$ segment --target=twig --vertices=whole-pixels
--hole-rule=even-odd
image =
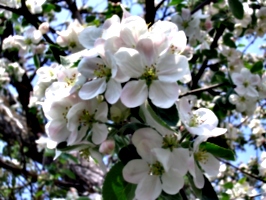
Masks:
[[[256,179],[264,183],[266,183],[266,180],[265,180],[262,178],[253,174],[247,172],[235,166],[229,162],[218,158],[218,160],[219,160],[225,164],[237,170],[238,171],[239,171],[246,175]]]
[[[202,91],[207,91],[215,88],[220,87],[226,84],[227,83],[218,83],[220,84],[215,84],[207,87],[195,89],[185,93],[186,94],[179,95],[179,98],[189,95],[204,92]]]
[[[192,15],[198,11],[199,10],[203,8],[204,6],[209,4],[213,1],[216,1],[214,0],[206,0],[204,1],[193,10],[191,11],[191,15]]]

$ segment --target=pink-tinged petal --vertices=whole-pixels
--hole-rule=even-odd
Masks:
[[[116,75],[114,78],[115,80],[121,83],[127,82],[130,78],[129,76],[125,75],[119,67],[118,67]]]
[[[94,119],[95,118],[97,120],[102,121],[100,122],[105,122],[107,121],[108,107],[107,103],[105,102],[100,103],[97,107],[97,109]],[[96,108],[94,108],[95,109],[96,111]]]
[[[183,76],[187,75],[189,71],[189,67],[187,58],[186,57],[182,55],[165,53],[166,54],[161,55],[156,66],[156,68],[158,71],[158,79],[162,81],[173,82],[179,80],[183,78]]]
[[[204,182],[204,179],[203,174],[199,168],[198,167],[194,160],[193,155],[189,158],[189,164],[188,166],[189,172],[193,177],[194,183],[196,187],[200,189],[203,188],[205,180]]]
[[[107,67],[111,69],[111,72],[112,76],[110,77],[114,78],[115,77],[117,73],[118,67],[115,60],[114,56],[109,50],[105,52],[105,57],[104,61]]]
[[[45,127],[46,127],[47,133],[50,139],[57,142],[61,142],[66,140],[70,133],[71,132],[67,129],[65,119],[64,121],[60,120],[53,120],[49,122],[48,122]]]
[[[107,29],[114,24],[119,23],[120,23],[120,19],[118,15],[114,15],[110,18],[109,18],[106,20],[105,21],[103,25],[103,29]]]
[[[106,140],[108,134],[108,130],[106,125],[104,124],[94,123],[92,129],[92,142],[97,145],[102,143],[102,142]]]
[[[171,152],[169,150],[160,148],[155,148],[153,149],[152,150],[152,151],[156,157],[158,161],[162,164],[165,171],[168,172],[171,167],[171,162],[172,164],[171,159],[172,159],[171,155]],[[174,161],[177,162],[177,160]]]
[[[104,47],[105,43],[105,40],[101,38],[98,38],[95,42],[94,46],[97,52],[101,57],[102,58],[106,57],[105,56],[105,51]]]
[[[81,32],[79,33],[78,38],[81,45],[88,49],[90,49],[94,47],[94,43],[97,38],[101,37],[102,32],[102,28],[98,28],[95,26],[90,26],[86,28]]]
[[[162,142],[163,142],[162,136],[161,136],[154,130],[150,128],[141,128],[134,132],[132,139],[132,143],[136,146],[141,140],[145,139],[153,142],[158,146],[155,147],[160,147],[162,146]]]
[[[107,84],[106,92],[105,93],[105,97],[108,103],[112,104],[116,103],[119,99],[122,91],[122,87],[120,83],[119,83],[113,79],[110,79]]]
[[[172,43],[176,48],[177,46],[177,52],[179,53],[184,51],[186,47],[187,43],[187,38],[184,31],[177,31],[179,32],[175,32],[173,38]]]
[[[123,47],[118,50],[118,51],[115,55],[116,62],[121,71],[126,75],[133,78],[137,78],[141,76],[143,73],[145,69],[145,65],[139,53],[139,52],[134,49],[132,49]]]
[[[130,183],[137,184],[146,176],[148,175],[150,169],[147,162],[141,159],[135,159],[130,161],[129,161],[123,169],[122,171],[123,177],[126,181]]]
[[[144,103],[148,96],[148,89],[146,84],[145,81],[141,80],[137,80],[139,81],[131,81],[126,84],[122,90],[121,96],[121,100],[123,104],[129,108],[133,108],[139,106]]]
[[[252,76],[250,78],[250,83],[252,86],[256,86],[260,84],[261,83],[261,79],[259,75],[257,73],[256,75],[252,74]]]
[[[180,189],[184,186],[184,180],[183,176],[178,173],[178,171],[171,169],[170,168],[169,172],[165,172],[162,176],[161,178],[162,180],[162,188],[166,193],[171,194],[173,195],[178,193]]]
[[[86,134],[88,130],[88,126],[83,126],[79,129],[81,130],[78,130],[72,131],[68,139],[67,140],[67,144],[70,145],[74,145],[80,143],[82,139],[83,139]]]
[[[125,43],[128,47],[132,48],[136,47],[136,44],[141,36],[148,32],[148,29],[146,23],[144,19],[138,16],[129,16],[131,17],[124,18],[122,22],[121,23],[122,27],[121,29],[120,36]]]
[[[199,162],[200,165],[205,172],[206,173],[210,176],[217,176],[219,172],[220,164],[219,160],[215,158],[212,154],[208,153],[205,154],[208,156],[208,157],[206,162]]]
[[[106,89],[106,79],[104,78],[97,78],[99,79],[94,79],[88,82],[83,85],[79,92],[79,97],[82,99],[86,100],[91,99],[97,96],[98,95],[103,93]]]
[[[120,6],[122,9],[123,13],[122,20],[124,20],[124,19],[129,17],[132,16],[130,12],[127,11],[123,5],[124,4],[120,4]]]
[[[112,37],[106,40],[105,43],[105,49],[109,49],[107,50],[114,54],[120,49],[118,48],[125,46],[123,42],[120,37],[113,36],[115,37]]]
[[[172,152],[171,166],[172,169],[176,169],[178,171],[180,175],[184,175],[186,174],[188,170],[189,154],[189,150],[184,148],[174,148]]]
[[[99,65],[103,65],[104,63],[102,59],[95,56],[98,56],[96,55],[92,55],[94,56],[86,57],[82,58],[78,65],[78,71],[85,77],[90,79],[95,77],[94,71],[95,72],[99,67]]]
[[[146,38],[139,40],[137,44],[136,48],[139,52],[139,53],[143,60],[145,64],[145,66],[150,66],[155,63],[155,60],[157,56],[155,53],[154,44],[153,46],[153,41],[149,38]]]
[[[168,108],[172,106],[177,99],[179,94],[179,89],[177,83],[173,83],[158,81],[160,80],[154,80],[150,86],[149,97],[154,105],[155,105],[161,108]]]
[[[249,86],[251,87],[246,88],[246,93],[242,95],[246,95],[252,97],[259,97],[259,94],[255,87],[253,87]]]
[[[135,198],[141,200],[154,200],[158,198],[161,193],[162,189],[162,184],[161,184],[159,176],[152,176],[146,175],[141,180],[138,185],[135,192]]]

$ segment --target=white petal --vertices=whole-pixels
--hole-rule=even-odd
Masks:
[[[172,161],[171,168],[176,169],[179,173],[181,175],[185,175],[187,173],[188,169],[189,155],[189,151],[188,149],[180,148],[174,148],[172,152]]]
[[[45,127],[46,127],[47,133],[50,139],[57,142],[61,142],[66,140],[70,133],[66,126],[66,122],[61,120],[53,120],[49,122],[48,122]]]
[[[97,110],[95,115],[95,119],[98,120],[102,122],[106,122],[107,121],[108,107],[107,103],[105,102],[100,103],[97,107]]]
[[[102,28],[98,28],[95,26],[90,26],[86,28],[81,32],[79,33],[78,37],[80,44],[82,44],[85,48],[90,49],[94,47],[94,43],[96,39],[100,37],[102,33]]]
[[[182,187],[183,187],[184,183],[184,179],[182,175],[181,175],[176,171],[172,169],[170,169],[169,172],[164,173],[162,176],[162,188],[166,193],[171,194],[177,194]]]
[[[100,65],[104,64],[102,59],[95,56],[98,56],[96,55],[89,57],[84,57],[80,62],[78,65],[78,70],[81,74],[87,78],[94,78],[95,76],[94,71],[99,68],[99,63]]]
[[[147,162],[141,159],[135,159],[130,161],[129,161],[123,169],[122,173],[124,178],[126,181],[131,183],[138,184],[142,178],[149,174],[149,167]]]
[[[113,79],[110,79],[107,84],[106,92],[105,93],[105,97],[108,103],[113,104],[117,102],[120,97],[122,91],[122,87],[120,83],[119,83]]]
[[[189,71],[189,67],[187,58],[184,56],[176,54],[172,54],[166,53],[165,54],[161,56],[157,64],[156,68],[159,70],[158,75],[158,79],[162,81],[164,81],[173,82],[181,79],[186,75],[187,75]]]
[[[152,141],[156,144],[158,145],[155,147],[161,147],[162,145],[162,140],[163,142],[162,136],[161,136],[154,130],[150,128],[140,128],[142,129],[138,129],[133,135],[132,139],[132,143],[136,146],[141,140],[146,139],[150,141]]]
[[[155,156],[154,156],[152,151],[151,151],[152,149],[157,147],[157,145],[153,142],[146,139],[144,139],[139,142],[139,143],[135,145],[138,153],[142,158],[144,160],[148,162],[149,163],[154,163],[156,160]]]
[[[145,81],[141,80],[137,81],[131,81],[126,84],[122,90],[121,96],[121,100],[124,105],[130,108],[131,108],[139,106],[144,103],[148,96],[148,89],[146,84]]]
[[[160,178],[157,176],[153,176],[147,175],[143,177],[139,183],[136,189],[135,194],[136,199],[141,200],[154,200],[158,198],[161,193],[162,189],[162,184],[161,186]]]
[[[105,140],[106,140],[108,134],[108,130],[106,125],[104,124],[94,123],[92,129],[92,142],[96,144],[100,144]]]
[[[189,162],[188,169],[190,173],[193,177],[194,183],[196,187],[200,189],[203,188],[204,184],[204,179],[203,174],[198,167],[194,159],[193,155],[189,158]]]
[[[150,66],[155,63],[156,56],[154,47],[153,42],[150,38],[146,38],[139,40],[137,44],[136,48],[139,52],[140,56],[141,56],[143,61],[145,62],[145,66]]]
[[[158,80],[154,80],[150,86],[149,97],[154,105],[155,105],[161,108],[168,108],[172,106],[177,99],[179,94],[178,91],[179,88],[178,87],[177,83],[175,83],[163,82]]]
[[[133,78],[137,78],[141,76],[143,73],[145,68],[145,64],[144,64],[139,52],[134,49],[127,48],[121,47],[115,55],[115,57],[117,64],[122,72],[126,75]]]
[[[206,153],[208,157],[206,162],[199,162],[201,167],[202,167],[202,168],[208,175],[213,176],[217,176],[217,175],[219,172],[220,163],[218,159],[215,158],[212,154],[208,153]]]
[[[79,92],[79,97],[82,99],[86,100],[91,99],[102,93],[106,90],[106,79],[104,78],[97,78],[99,79],[94,79],[88,82],[83,85]]]
[[[155,155],[157,159],[163,166],[166,172],[170,169],[172,161],[171,163],[171,152],[168,150],[160,148],[155,148],[153,149],[152,150],[152,151]],[[174,161],[177,162],[177,160]]]

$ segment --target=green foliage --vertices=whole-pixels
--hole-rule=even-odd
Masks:
[[[217,157],[222,158],[228,160],[235,160],[235,156],[232,150],[228,149],[226,149],[217,145],[216,145],[208,142],[204,142],[200,144],[200,149],[212,154],[213,155]]]
[[[150,100],[148,105],[147,103],[147,107],[150,113],[154,119],[162,125],[168,127],[166,128],[170,128],[167,126],[176,126],[177,123],[179,119],[179,117],[176,105],[175,104],[169,108],[165,109],[154,106]]]
[[[232,33],[226,33],[223,37],[223,41],[225,45],[231,47],[232,48],[236,48],[236,46],[235,42],[231,39],[233,35]]]
[[[129,183],[125,182],[123,178],[122,172],[124,165],[120,162],[119,162],[115,164],[107,174],[103,185],[103,200],[130,200],[134,198],[135,188],[136,190],[136,185]]]
[[[137,152],[136,147],[132,144],[130,144],[122,148],[121,149],[119,152],[118,156],[120,160],[121,160],[124,165],[126,165],[130,160],[137,159],[141,159],[141,158]]]
[[[228,0],[229,6],[230,9],[233,15],[238,19],[243,19],[244,15],[244,11],[242,3],[238,0]]]
[[[252,64],[252,67],[250,69],[251,72],[254,73],[262,74],[263,66],[263,62],[261,61],[256,62],[253,66]]]
[[[76,179],[76,175],[69,169],[61,169],[60,171],[61,173],[66,175],[70,178],[74,180]]]

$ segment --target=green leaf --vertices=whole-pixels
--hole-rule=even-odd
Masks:
[[[80,197],[75,200],[92,200],[90,198],[86,197]]]
[[[68,153],[63,153],[61,154],[61,158],[62,158],[66,160],[71,160],[77,164],[79,163],[78,159],[74,156]]]
[[[170,126],[157,115],[149,104],[148,102],[147,104],[146,102],[145,107],[151,115],[154,120],[162,126],[172,131],[173,131]]]
[[[194,181],[192,175],[188,174],[187,173],[187,177],[190,185],[193,191],[197,198],[202,199],[202,190],[196,187],[194,183]]]
[[[141,159],[141,158],[137,152],[136,147],[132,144],[130,144],[122,148],[121,149],[118,154],[119,159],[121,160],[124,165],[125,165],[130,161],[134,159]]]
[[[259,75],[262,71],[263,67],[263,62],[261,61],[256,62],[251,68],[250,71],[253,73],[259,73]]]
[[[169,108],[165,109],[157,107],[150,101],[149,100],[149,104],[152,109],[160,119],[167,123],[170,126],[176,126],[177,123],[179,119],[179,117],[176,105],[175,104]]]
[[[70,150],[84,149],[90,147],[88,144],[81,144],[69,146],[67,146],[67,142],[63,141],[65,142],[59,142],[61,143],[57,144],[56,149],[61,151],[63,152],[72,151]]]
[[[160,196],[159,199],[162,200],[183,200],[182,196],[178,193],[174,195],[172,195],[168,194],[163,191]]]
[[[118,135],[123,135],[132,134],[137,130],[141,128],[147,127],[146,125],[139,123],[129,123],[131,124],[127,124],[121,127],[118,132]]]
[[[48,13],[55,9],[57,7],[53,4],[49,3],[46,3],[42,5],[42,8],[44,13]]]
[[[103,200],[130,200],[134,198],[135,194],[136,185],[135,184],[127,183],[123,178],[122,172],[124,165],[120,162],[119,162],[115,164],[107,174],[105,180],[103,184],[103,188],[102,192],[103,196]]]
[[[76,175],[69,169],[63,169],[59,170],[62,171],[60,172],[66,175],[70,178],[74,180],[76,179]]]
[[[208,152],[209,153],[210,153],[215,156],[228,160],[235,160],[235,156],[232,150],[223,148],[224,147],[221,147],[212,143],[206,142],[204,142],[200,144],[200,149],[201,149]]]
[[[227,46],[231,47],[232,48],[236,48],[237,47],[234,41],[231,39],[233,35],[232,33],[226,33],[223,37],[223,43]]]
[[[92,22],[97,18],[94,16],[86,16],[85,22],[86,21],[88,23]]]
[[[33,60],[34,58],[34,64],[37,69],[40,68],[40,63],[38,55],[34,55]]]
[[[203,175],[204,177],[204,187],[202,189],[202,196],[201,200],[219,200],[217,195],[212,185],[209,180],[205,177],[205,175]]]
[[[66,57],[62,56],[60,56],[60,61],[63,66],[69,66],[71,63]]]
[[[183,2],[183,0],[172,0],[169,5],[170,6],[174,6],[179,4]]]
[[[226,189],[231,189],[235,186],[234,185],[232,182],[228,182],[226,183],[222,186]]]
[[[229,6],[230,9],[233,15],[238,19],[243,19],[244,15],[244,11],[242,3],[238,0],[228,0]]]

